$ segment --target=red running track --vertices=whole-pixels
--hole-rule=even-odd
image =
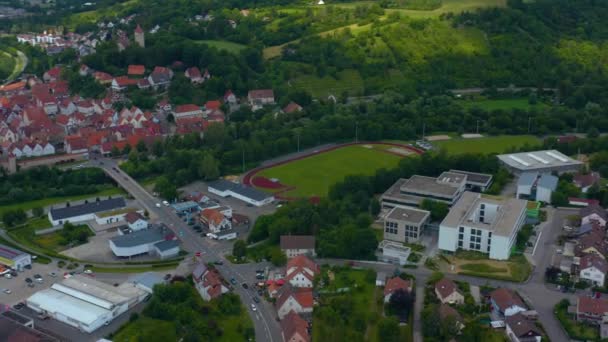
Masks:
[[[329,147],[321,150],[278,162],[267,165],[261,166],[253,169],[249,171],[243,176],[242,183],[248,186],[253,186],[252,181],[253,177],[258,173],[263,170],[289,163],[309,157],[315,155],[319,154],[324,153],[348,146],[359,145],[388,145],[403,148],[411,151],[419,155],[424,153],[424,151],[415,147],[403,144],[386,142],[357,142],[359,143],[352,142]],[[275,197],[287,200],[293,200],[293,198],[278,196]]]

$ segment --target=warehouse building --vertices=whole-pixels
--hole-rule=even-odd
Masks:
[[[29,297],[26,301],[27,306],[34,311],[47,315],[54,319],[77,328],[82,332],[90,333],[108,323],[140,302],[147,296],[147,292],[129,282],[116,287],[100,282],[88,276],[77,275],[58,283],[53,284],[50,288],[40,291]]]
[[[583,164],[582,162],[573,159],[556,150],[543,150],[541,151],[537,151],[497,155],[497,157],[502,164],[513,173],[517,175],[526,172],[551,173],[555,172],[559,174],[563,173],[579,171]]]
[[[179,253],[179,244],[177,241],[171,242],[175,237],[172,231],[163,224],[159,225],[155,225],[147,229],[133,232],[129,231],[125,234],[116,236],[108,240],[110,248],[117,257],[125,258],[129,258],[140,255],[156,255],[163,259],[175,256]]]
[[[247,186],[240,184],[224,180],[216,180],[208,184],[208,192],[224,197],[233,197],[258,207],[268,204],[274,201],[274,196]]]
[[[67,222],[75,223],[87,221],[96,219],[96,213],[111,211],[123,208],[126,206],[125,199],[120,197],[69,206],[62,208],[53,208],[49,210],[48,217],[53,226],[62,225]]]
[[[7,266],[20,271],[24,269],[26,266],[31,265],[32,261],[31,255],[29,254],[4,245],[0,245],[0,264]]]
[[[453,252],[459,249],[476,251],[488,254],[490,259],[507,260],[510,256],[511,250],[516,240],[517,234],[525,222],[526,217],[527,201],[513,198],[503,198],[495,196],[491,196],[470,192],[465,192],[460,199],[451,209],[440,225],[438,246],[441,250]]]

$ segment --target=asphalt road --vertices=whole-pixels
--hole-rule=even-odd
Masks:
[[[118,184],[140,202],[149,213],[157,217],[174,231],[175,235],[181,240],[183,249],[189,252],[201,252],[205,262],[212,262],[223,258],[217,250],[204,241],[200,236],[185,226],[183,222],[170,207],[165,206],[157,207],[157,203],[161,203],[161,200],[149,194],[146,190],[127,174],[119,169],[115,160],[105,158],[89,161],[89,165],[103,168]],[[239,285],[234,287],[234,292],[239,295],[244,305],[246,306],[255,328],[256,341],[279,342],[283,340],[280,327],[276,318],[276,311],[272,305],[263,301],[258,304],[254,303],[253,298],[258,295],[253,291],[244,289]],[[227,260],[223,265],[215,266],[226,279],[234,278],[239,284],[252,281],[242,276],[242,272],[238,272]],[[251,304],[256,304],[256,312],[251,309]],[[251,265],[253,270],[257,265]]]

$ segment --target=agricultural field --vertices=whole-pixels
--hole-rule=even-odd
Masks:
[[[352,96],[362,95],[364,90],[363,80],[357,70],[345,70],[337,73],[337,78],[327,75],[321,78],[314,75],[303,75],[296,78],[290,82],[291,86],[296,89],[300,89],[308,92],[317,98],[326,98],[330,95],[339,96],[344,92],[346,92]]]
[[[433,144],[439,149],[444,149],[451,154],[474,153],[482,153],[486,154],[499,153],[503,153],[513,148],[521,147],[527,144],[532,146],[541,144],[541,140],[537,137],[529,135],[510,136],[506,135],[502,136],[493,136],[480,138],[462,139],[454,139],[435,142]]]
[[[392,168],[397,166],[402,156],[389,150],[396,147],[386,144],[380,144],[370,145],[355,145],[337,148],[337,149],[310,156],[265,169],[255,174],[252,178],[253,185],[263,190],[275,192],[287,197],[298,197],[325,196],[332,185],[342,180],[349,175],[371,175],[381,168]],[[414,153],[404,150],[404,152]]]

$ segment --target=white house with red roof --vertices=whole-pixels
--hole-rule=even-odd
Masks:
[[[199,84],[204,82],[204,80],[200,71],[198,67],[193,67],[186,69],[185,73],[184,73],[186,78],[190,79],[191,83]]]
[[[59,106],[59,110],[60,114],[67,115],[72,115],[75,111],[76,113],[77,108],[73,101],[71,99],[67,98],[60,101]]]
[[[45,82],[49,82],[56,81],[60,78],[61,72],[61,67],[59,66],[57,66],[47,71],[43,74],[43,79]]]
[[[248,101],[253,111],[258,110],[262,108],[266,105],[271,105],[275,103],[274,93],[272,89],[259,89],[255,90],[250,90],[248,93]]]
[[[126,221],[128,226],[131,230],[136,231],[142,230],[148,228],[148,223],[143,216],[139,213],[135,211],[131,211],[133,212],[128,212],[124,217],[125,221]]]
[[[595,286],[603,287],[605,282],[606,273],[608,272],[608,261],[601,257],[595,254],[586,254],[580,258],[579,265],[579,278],[590,282]]]
[[[107,73],[98,71],[96,72],[94,72],[93,76],[97,82],[98,82],[101,84],[108,84],[112,82],[113,80],[113,76]]]
[[[586,295],[578,297],[576,308],[576,315],[577,321],[595,323],[601,323],[603,319],[608,313],[608,300],[601,298],[590,297]]]
[[[287,342],[308,342],[312,340],[308,331],[308,322],[301,317],[295,312],[291,311],[293,312],[288,313],[285,317],[281,322],[281,327],[283,340]]]
[[[386,282],[384,289],[384,302],[387,303],[389,302],[391,297],[395,291],[399,290],[403,290],[407,292],[412,292],[412,282],[408,280],[405,280],[399,277],[392,277],[394,278],[389,278]]]
[[[458,289],[455,283],[451,280],[447,278],[443,278],[435,284],[435,293],[438,298],[442,303],[447,304],[464,304],[464,297],[462,293]]]
[[[86,139],[82,137],[78,136],[66,136],[64,142],[64,148],[67,154],[76,154],[85,153],[88,151],[88,147]]]
[[[303,109],[300,105],[292,101],[288,105],[283,108],[283,112],[288,114],[302,111]]]
[[[77,102],[76,105],[78,112],[82,113],[88,116],[94,113],[94,107],[92,101],[88,99],[84,99],[82,100]]]
[[[179,119],[199,117],[203,117],[203,112],[199,106],[192,104],[183,104],[185,105],[180,105],[175,108],[173,112],[174,117],[176,120]]]
[[[227,90],[224,95],[224,102],[232,105],[236,105],[238,101],[237,97],[235,95],[231,90]]]
[[[8,127],[2,127],[0,130],[0,143],[8,142],[12,143],[17,141],[18,136]]]
[[[207,101],[204,106],[205,107],[205,111],[204,114],[207,115],[211,114],[213,111],[220,110],[221,104],[222,103],[218,100],[209,100],[211,101]]]
[[[195,268],[192,275],[195,287],[203,299],[207,301],[220,297],[223,294],[229,292],[229,289],[223,284],[222,279],[218,272],[214,270],[210,270],[204,263],[199,263]]]
[[[219,233],[220,231],[232,229],[232,225],[230,220],[223,214],[217,209],[207,208],[202,210],[200,214],[200,221],[209,228],[210,232],[215,233]]]
[[[527,311],[527,307],[517,293],[509,289],[503,288],[498,288],[490,293],[490,303],[493,310],[497,313],[505,317],[511,316],[516,314],[520,312]]]
[[[314,304],[313,296],[311,288],[295,288],[289,285],[284,285],[279,292],[281,292],[276,302],[277,314],[281,320],[287,316],[291,311],[301,314],[312,313]]]
[[[319,266],[313,261],[305,255],[299,255],[289,260],[287,263],[285,280],[289,282],[292,286],[302,288],[313,288],[313,283],[314,278],[320,271]]]
[[[119,76],[121,77],[116,77],[112,80],[111,87],[112,89],[117,91],[121,91],[125,89],[130,86],[136,86],[138,81],[139,80],[133,79],[131,79],[126,76]]]

